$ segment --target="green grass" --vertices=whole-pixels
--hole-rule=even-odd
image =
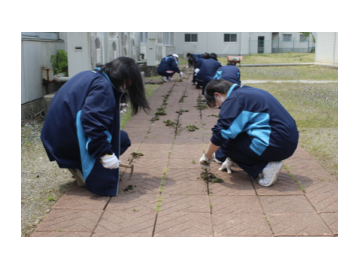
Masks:
[[[313,53],[294,53],[291,52],[287,53],[282,53],[260,54],[252,54],[247,56],[243,56],[243,61],[242,59],[241,64],[258,64],[281,63],[312,63],[314,62],[315,54]],[[218,60],[222,65],[226,65],[227,63],[227,57],[219,57]]]
[[[281,84],[269,83],[267,84],[250,84],[254,87],[263,89],[275,96],[296,121],[299,132],[299,144],[323,167],[338,180],[338,87],[337,83],[319,84],[307,84],[283,83]]]
[[[298,66],[262,67],[240,67],[241,75],[241,80],[338,80],[338,70],[333,68],[313,65],[314,66]]]
[[[153,84],[146,84],[145,86],[145,90],[146,98],[149,99],[159,87],[161,85]],[[130,103],[127,112],[123,114],[121,114],[121,129],[123,129],[131,118],[131,106]],[[147,76],[146,78],[148,78]]]

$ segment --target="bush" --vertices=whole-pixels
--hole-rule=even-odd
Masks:
[[[56,55],[51,55],[50,61],[52,65],[54,70],[54,74],[65,72],[67,77],[68,62],[67,57],[67,52],[63,50],[57,50],[57,51]]]

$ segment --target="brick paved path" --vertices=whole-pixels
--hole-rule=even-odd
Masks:
[[[336,236],[338,232],[338,182],[306,152],[299,146],[292,157],[284,161],[286,166],[280,174],[277,182],[272,187],[263,187],[251,180],[247,174],[235,166],[232,175],[217,169],[221,166],[213,161],[210,171],[225,181],[221,183],[208,183],[201,179],[200,174],[202,170],[198,162],[211,137],[211,129],[216,122],[219,111],[215,109],[198,110],[195,106],[201,92],[191,85],[190,71],[186,71],[182,82],[169,82],[162,85],[149,100],[150,105],[153,110],[150,115],[141,112],[130,120],[125,129],[131,138],[132,145],[121,158],[122,162],[134,164],[135,168],[131,180],[129,180],[129,170],[122,171],[121,191],[117,197],[103,197],[95,195],[73,184],[58,202],[54,206],[50,213],[31,236],[35,237],[48,236],[103,236],[107,237],[130,236],[158,237],[169,236],[177,237],[184,236]],[[159,116],[159,121],[151,121],[157,108],[164,103],[163,96],[169,94],[166,105],[167,115]],[[165,126],[164,120],[176,121],[177,127]],[[133,160],[131,153],[137,151],[145,155]],[[192,132],[187,130],[186,125],[196,125],[200,128]],[[130,185],[137,185],[132,191],[122,191]],[[181,110],[188,110],[180,115]]]

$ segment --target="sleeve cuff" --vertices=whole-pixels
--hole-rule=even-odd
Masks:
[[[217,138],[213,135],[210,141],[215,145],[217,146],[221,146],[225,139],[221,138],[223,139],[219,139]]]

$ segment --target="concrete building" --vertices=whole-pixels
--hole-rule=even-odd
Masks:
[[[338,66],[338,33],[336,32],[319,32],[317,35],[315,55],[315,63],[319,64],[334,65]]]
[[[23,120],[29,112],[36,113],[40,112],[44,107],[43,97],[56,91],[64,84],[56,81],[47,84],[43,83],[42,77],[44,68],[51,69],[50,57],[60,49],[66,51],[68,56],[68,78],[61,78],[65,81],[81,71],[93,69],[98,64],[103,64],[121,56],[130,57],[137,61],[141,71],[145,71],[145,76],[157,76],[156,67],[166,55],[176,53],[185,57],[188,52],[194,53],[215,52],[220,56],[237,55],[245,55],[261,53],[271,53],[292,51],[297,52],[310,52],[314,46],[312,40],[307,39],[297,32],[170,32],[50,32],[23,32],[21,36],[21,74],[22,78],[21,83],[21,114]],[[335,51],[327,45],[321,45],[318,50]],[[325,55],[321,54],[315,59],[320,62],[324,60]],[[319,40],[326,42],[326,35]],[[336,64],[337,62],[337,44],[336,46]]]
[[[298,32],[209,32],[175,32],[175,43],[176,53],[185,56],[188,52],[197,54],[205,52],[209,53],[214,52],[220,56],[237,55],[245,55],[261,53],[283,53],[292,51],[293,52],[311,52],[314,47],[314,43],[312,39],[307,38],[302,34]],[[313,36],[317,36],[315,32]]]

